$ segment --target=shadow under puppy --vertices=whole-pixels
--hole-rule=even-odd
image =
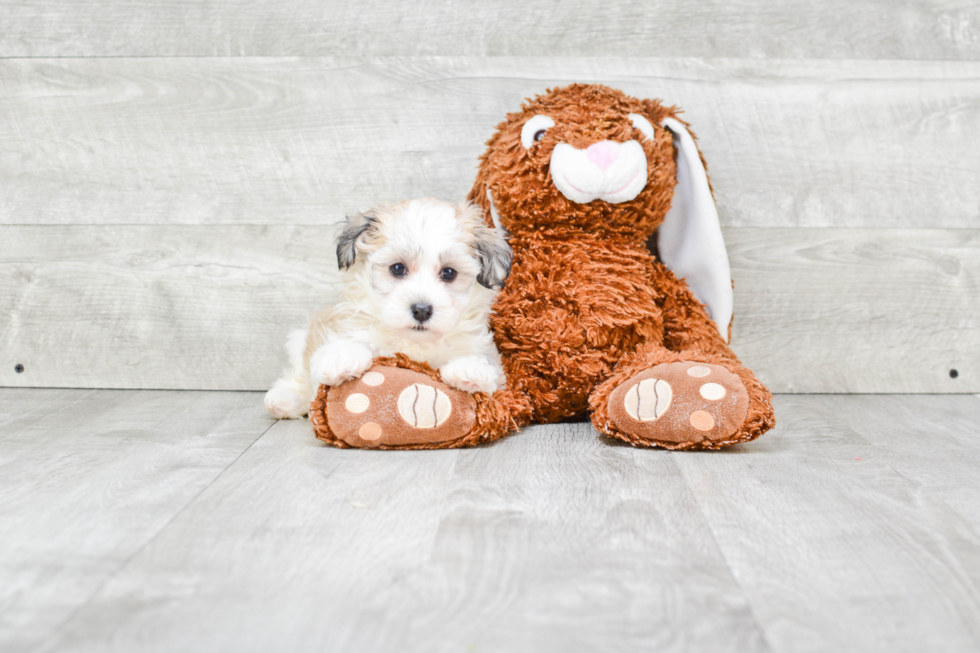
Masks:
[[[307,329],[292,331],[286,344],[291,366],[265,395],[265,407],[276,418],[299,418],[307,413],[320,385],[333,386],[361,376],[371,368],[375,358],[402,355],[438,370],[444,384],[463,391],[491,393],[503,386],[505,379],[499,354],[488,326],[491,305],[510,269],[511,251],[499,230],[484,225],[482,209],[468,203],[454,205],[428,198],[380,206],[347,218],[337,244],[338,265],[344,272],[340,301],[314,315]]]

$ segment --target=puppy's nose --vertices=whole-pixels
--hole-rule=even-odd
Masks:
[[[411,306],[411,311],[413,316],[419,323],[423,323],[430,319],[434,310],[430,304],[424,304],[418,303]]]

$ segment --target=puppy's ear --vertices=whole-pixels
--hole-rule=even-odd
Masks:
[[[480,263],[480,271],[477,277],[477,281],[486,288],[502,288],[511,268],[512,254],[511,249],[502,235],[501,230],[481,225],[477,230],[473,248]]]
[[[460,227],[470,235],[470,246],[480,265],[480,271],[477,276],[478,283],[487,288],[502,288],[505,280],[510,272],[512,253],[506,239],[506,232],[502,229],[491,227],[486,224],[481,206],[470,201],[465,201],[457,206],[457,220]]]
[[[337,239],[337,255],[338,265],[341,270],[347,270],[355,261],[356,257],[358,240],[375,227],[377,222],[377,217],[372,209],[362,213],[346,216],[343,228]]]

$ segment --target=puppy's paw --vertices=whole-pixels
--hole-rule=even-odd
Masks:
[[[322,385],[334,386],[348,380],[358,378],[371,367],[373,359],[373,352],[362,344],[348,341],[339,341],[324,345],[317,350],[311,358],[310,365],[311,381],[315,387]]]
[[[268,412],[277,419],[295,419],[304,416],[308,411],[310,400],[295,384],[287,379],[279,379],[266,394],[264,402]]]
[[[455,358],[440,368],[440,375],[443,381],[451,387],[471,393],[480,392],[491,393],[498,389],[501,381],[502,372],[485,357],[476,355]]]

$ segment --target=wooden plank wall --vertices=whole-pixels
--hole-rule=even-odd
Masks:
[[[628,2],[380,3],[301,2],[175,3],[115,0],[92,6],[60,0],[0,5],[0,386],[265,389],[280,371],[284,336],[311,309],[333,298],[338,278],[332,252],[333,225],[345,214],[379,201],[426,195],[461,199],[472,182],[477,157],[496,124],[525,97],[571,81],[596,81],[680,105],[700,137],[718,199],[737,287],[733,347],[777,392],[980,392],[980,84],[980,8],[959,2],[784,2]]]

